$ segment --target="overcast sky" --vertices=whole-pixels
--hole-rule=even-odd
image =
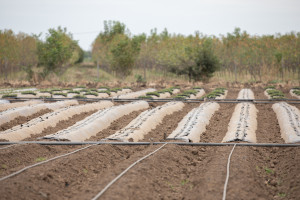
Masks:
[[[159,33],[166,27],[170,33],[193,34],[196,30],[208,35],[214,35],[225,34],[233,31],[236,26],[252,34],[256,34],[260,35],[265,34],[284,33],[292,31],[300,32],[300,0],[0,0],[0,29],[11,29],[15,32],[21,31],[27,33],[46,33],[49,28],[54,28],[59,26],[66,27],[69,32],[73,33],[74,39],[78,40],[81,47],[86,50],[90,49],[93,41],[100,31],[103,30],[103,20],[117,20],[126,24],[132,34],[146,33],[149,34],[150,30],[156,27]]]

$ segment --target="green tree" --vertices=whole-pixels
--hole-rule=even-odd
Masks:
[[[72,35],[68,34],[66,28],[62,29],[61,27],[58,27],[56,31],[56,29],[48,29],[49,33],[46,37],[46,41],[45,42],[41,41],[39,41],[37,45],[39,65],[43,67],[43,72],[41,76],[45,78],[50,72],[58,72],[63,69],[61,68],[65,65],[68,64],[69,61],[72,56],[75,49],[77,45],[77,42],[72,39]]]

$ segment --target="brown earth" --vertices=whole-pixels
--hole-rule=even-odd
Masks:
[[[227,158],[233,146],[182,146],[168,144],[155,154],[137,164],[112,186],[100,199],[221,199],[226,175]],[[28,170],[18,175],[0,182],[0,199],[51,199],[90,199],[103,189],[108,183],[130,165],[142,157],[157,149],[158,145],[140,146],[113,146],[108,144],[95,146],[71,155],[44,164]],[[231,200],[238,199],[296,199],[300,196],[300,154],[299,147],[258,147],[236,146],[231,159],[230,176],[227,192],[227,199]],[[5,149],[0,149],[0,178],[24,167],[83,147],[84,146],[57,146],[30,144],[24,144]],[[271,104],[254,104],[259,111],[258,119],[257,139],[259,143],[284,143],[280,137],[279,126]],[[213,116],[205,132],[201,137],[201,142],[220,142],[225,135],[230,118],[236,104],[230,104],[220,103],[220,108]],[[155,141],[164,139],[163,131],[168,133],[177,127],[178,123],[188,111],[199,104],[185,104],[184,110],[166,117],[161,125],[152,130],[147,137]],[[108,134],[120,129],[127,125],[139,112],[135,112],[120,119],[105,130]],[[85,117],[72,118],[72,123],[64,122],[56,128],[64,129]],[[256,99],[266,99],[261,88],[253,89]],[[239,89],[229,89],[227,99],[236,99]],[[50,129],[35,138],[58,131]],[[164,103],[152,103],[150,107],[155,107]],[[102,139],[101,131],[100,135],[97,139]]]
[[[0,128],[0,132],[3,131],[7,130],[15,126],[20,125],[27,122],[31,120],[47,113],[52,112],[52,110],[48,109],[44,109],[32,115],[26,117],[22,116],[18,117],[13,120],[10,121],[6,123],[1,125]]]
[[[232,147],[198,147],[167,145],[163,149],[135,166],[108,190],[101,199],[221,199],[225,180],[227,159]],[[0,183],[1,199],[16,199],[22,195],[25,199],[91,199],[113,179],[132,163],[158,148],[158,146],[121,146],[99,145],[58,160],[34,168]],[[268,148],[264,147],[236,147],[231,160],[230,176],[227,193],[227,199],[282,199],[278,196],[285,196],[289,199],[297,199],[300,194],[300,179],[299,170],[300,152],[298,147],[281,148],[277,147]]]

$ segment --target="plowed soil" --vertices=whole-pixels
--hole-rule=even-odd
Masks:
[[[226,167],[229,154],[234,146],[188,146],[168,144],[159,151],[137,164],[109,188],[100,199],[203,199],[207,200],[222,199],[223,188],[226,176]],[[91,199],[98,193],[111,181],[134,162],[157,149],[160,145],[131,146],[103,144],[91,146],[86,149],[62,158],[57,159],[29,169],[20,174],[0,182],[0,199]],[[229,180],[226,200],[242,199],[246,200],[283,199],[295,200],[300,198],[300,147],[262,147],[236,146],[231,158]],[[0,150],[0,178],[31,165],[75,150],[84,147],[71,145],[67,146],[55,145],[23,144]],[[276,116],[272,108],[272,104],[255,104],[258,111],[257,143],[284,143],[280,136],[280,130]],[[201,137],[201,141],[206,143],[221,142],[227,131],[227,127],[236,104],[232,103],[220,103],[220,109],[215,112]],[[164,138],[173,131],[184,116],[192,109],[199,106],[199,103],[186,103],[182,110],[165,117],[162,123],[156,127],[145,137],[143,141],[169,141]],[[106,129],[88,140],[100,140],[114,133],[124,127],[143,111],[138,111],[125,116],[114,122]],[[36,140],[40,137],[53,133],[68,127],[92,114],[94,112],[87,112],[61,122],[56,127],[45,130],[42,134],[33,136],[25,140]],[[266,99],[261,88],[253,89],[256,99]],[[227,99],[235,99],[240,89],[229,89]],[[150,103],[151,109],[164,103]]]

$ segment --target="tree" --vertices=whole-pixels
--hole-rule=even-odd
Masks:
[[[56,31],[56,29],[50,29],[48,30],[49,32],[46,38],[46,42],[40,41],[38,42],[37,49],[38,58],[39,62],[39,66],[41,66],[45,69],[43,69],[42,77],[44,78],[51,72],[57,72],[61,70],[64,65],[66,65],[72,56],[75,49],[77,45],[77,42],[72,39],[72,35],[68,34],[66,28],[62,29],[61,27],[58,27]]]

